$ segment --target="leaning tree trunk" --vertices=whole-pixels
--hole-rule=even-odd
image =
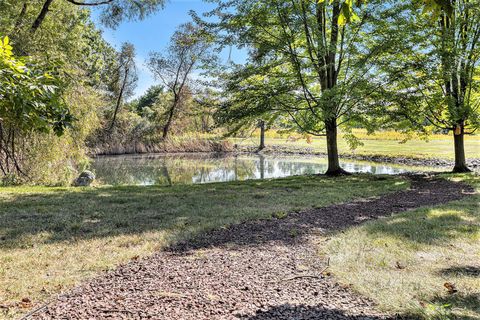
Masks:
[[[466,163],[465,151],[464,142],[464,125],[458,125],[454,132],[454,141],[455,161],[455,165],[453,169],[453,173],[460,173],[471,172]]]
[[[41,10],[39,14],[35,20],[31,27],[31,32],[32,34],[36,32],[43,22],[49,10],[51,3],[52,5],[53,0],[46,0],[43,5]]]
[[[123,96],[127,83],[129,72],[129,68],[126,68],[122,85],[119,95],[118,94],[116,105],[113,116],[112,121],[109,128],[109,132],[111,132],[113,129],[114,128],[118,112],[122,103]]]
[[[338,147],[337,140],[337,126],[336,119],[330,119],[325,122],[327,143],[328,168],[325,174],[331,176],[335,176],[349,174],[341,168],[339,161]]]
[[[178,101],[175,97],[174,103],[168,113],[167,120],[167,121],[164,127],[163,128],[163,139],[165,140],[168,136],[173,119],[176,107],[177,107]]]

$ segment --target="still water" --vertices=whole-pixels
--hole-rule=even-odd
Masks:
[[[241,155],[234,156],[230,155],[204,154],[172,154],[168,155],[150,154],[148,155],[134,155],[99,157],[93,160],[93,169],[99,182],[106,185],[158,185],[191,184],[243,180],[250,179],[263,179],[283,177],[297,175],[325,173],[327,166],[327,162],[325,158],[309,156]],[[419,171],[421,168],[349,160],[342,162],[343,168],[350,172],[358,172],[378,174],[396,174],[411,171]]]

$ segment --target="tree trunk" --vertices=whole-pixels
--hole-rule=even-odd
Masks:
[[[27,12],[28,4],[28,2],[24,2],[22,9],[16,21],[12,31],[11,32],[9,37],[13,39],[15,38],[20,31],[21,28],[24,21],[25,16]]]
[[[459,133],[457,130],[454,130],[454,139],[455,161],[455,165],[453,169],[454,174],[455,173],[460,173],[471,172],[471,170],[467,167],[465,154],[464,141],[464,129],[462,125],[460,125]]]
[[[31,27],[31,33],[34,34],[41,25],[43,22],[43,21],[49,10],[50,5],[52,4],[53,0],[46,0],[39,14],[34,22]]]
[[[336,119],[326,120],[325,124],[326,128],[327,146],[328,164],[328,168],[325,174],[331,176],[345,175],[349,173],[344,170],[340,167],[339,160],[337,140],[337,126]]]
[[[174,114],[178,101],[175,100],[168,114],[167,122],[166,123],[163,129],[163,139],[165,140],[167,137],[169,133],[171,124],[172,124]]]
[[[109,128],[109,131],[112,131],[114,127],[116,120],[117,115],[121,105],[123,96],[128,79],[129,72],[129,68],[128,67],[125,71],[125,73],[121,89],[119,95],[117,99],[116,106],[114,112],[113,118],[111,124]]]
[[[259,151],[263,150],[265,147],[265,122],[264,120],[260,120],[259,124],[260,130],[260,140]]]

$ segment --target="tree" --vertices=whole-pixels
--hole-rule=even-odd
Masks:
[[[175,116],[189,92],[188,87],[191,91],[193,84],[192,73],[204,64],[215,63],[216,57],[211,51],[211,37],[202,29],[191,23],[187,23],[180,26],[178,30],[173,35],[166,55],[159,53],[151,53],[149,61],[149,68],[171,94],[172,100],[169,107],[166,112],[166,122],[163,128],[163,138],[166,139]]]
[[[428,132],[432,128],[453,133],[454,141],[455,161],[454,172],[468,172],[465,155],[464,136],[475,132],[480,124],[480,101],[476,95],[480,88],[480,51],[479,47],[480,33],[480,1],[451,0],[453,1],[427,1],[423,7],[409,1],[403,2],[396,8],[387,8],[386,12],[390,17],[390,23],[377,26],[382,34],[396,35],[397,39],[395,49],[385,56],[379,68],[387,76],[401,71],[402,77],[395,80],[390,87],[384,89],[389,92],[383,96],[390,97],[388,103],[393,103],[393,113],[407,119],[409,128]]]
[[[65,1],[74,5],[86,7],[103,6],[103,9],[101,13],[101,21],[106,25],[113,28],[117,26],[125,19],[142,19],[147,15],[153,12],[164,5],[164,0],[85,0],[44,0],[42,7],[31,26],[31,34],[35,33],[42,24],[45,18],[49,12],[52,5],[55,1]],[[26,11],[27,2],[26,0],[23,5]],[[20,20],[24,14],[20,13],[19,18]]]
[[[74,119],[68,108],[64,103],[62,97],[64,85],[55,71],[55,66],[43,66],[28,58],[18,58],[13,55],[12,47],[9,43],[9,38],[5,37],[0,43],[0,170],[4,176],[18,173],[26,175],[22,170],[17,151],[16,142],[16,135],[31,132],[47,133],[53,131],[58,135],[62,135],[65,129],[70,126]]]
[[[111,123],[108,131],[112,131],[115,124],[116,118],[122,104],[125,99],[132,96],[137,83],[138,77],[137,77],[135,61],[135,49],[133,45],[129,43],[124,43],[118,55],[118,60],[119,64],[116,72],[113,77],[113,91],[116,96],[116,103]]]
[[[276,109],[278,103],[272,95],[274,89],[269,86],[276,85],[268,81],[263,81],[264,77],[260,77],[255,71],[248,73],[252,68],[237,66],[233,71],[231,70],[220,75],[223,80],[218,83],[224,83],[222,94],[224,98],[221,101],[220,106],[215,113],[215,117],[218,125],[227,126],[228,130],[227,135],[237,134],[241,131],[256,128],[260,128],[260,138],[258,151],[265,149],[265,129],[285,113]]]
[[[135,108],[137,113],[143,115],[146,108],[151,108],[157,103],[161,96],[164,90],[163,86],[159,85],[152,85],[147,91],[147,92],[137,99],[132,103],[133,107]]]
[[[357,92],[370,94],[376,89],[369,82],[372,65],[370,61],[381,52],[380,48],[371,48],[359,42],[364,32],[368,30],[369,12],[374,7],[365,7],[359,16],[354,12],[356,1],[322,0],[318,1],[298,0],[287,1],[273,0],[264,1],[252,0],[243,1],[237,0],[224,2],[219,0],[217,9],[213,13],[221,20],[217,23],[204,23],[220,34],[224,34],[223,40],[225,44],[244,47],[250,50],[250,60],[246,66],[237,70],[238,80],[235,90],[248,90],[261,93],[273,101],[268,104],[270,109],[288,115],[296,126],[306,133],[318,136],[326,136],[327,142],[328,164],[327,175],[337,175],[347,173],[340,167],[337,143],[338,126],[342,126],[348,130],[349,121],[361,118],[366,106],[365,101],[366,96],[360,97]]]

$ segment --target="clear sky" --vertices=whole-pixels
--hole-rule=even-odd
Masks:
[[[108,29],[96,24],[104,31],[104,38],[115,47],[119,49],[122,43],[127,41],[135,45],[137,54],[137,64],[139,80],[136,92],[136,96],[140,95],[146,91],[151,85],[155,84],[153,77],[145,65],[145,61],[148,57],[149,53],[153,51],[163,51],[168,46],[169,40],[178,25],[192,20],[188,11],[193,10],[200,14],[209,11],[214,8],[213,4],[204,2],[201,0],[168,0],[164,9],[159,11],[142,21],[128,22],[123,23],[115,30]],[[245,59],[245,53],[238,50],[232,49],[232,61],[239,63]],[[224,53],[222,59],[225,60],[228,58],[228,53]],[[93,11],[93,17],[95,21],[97,16]]]

